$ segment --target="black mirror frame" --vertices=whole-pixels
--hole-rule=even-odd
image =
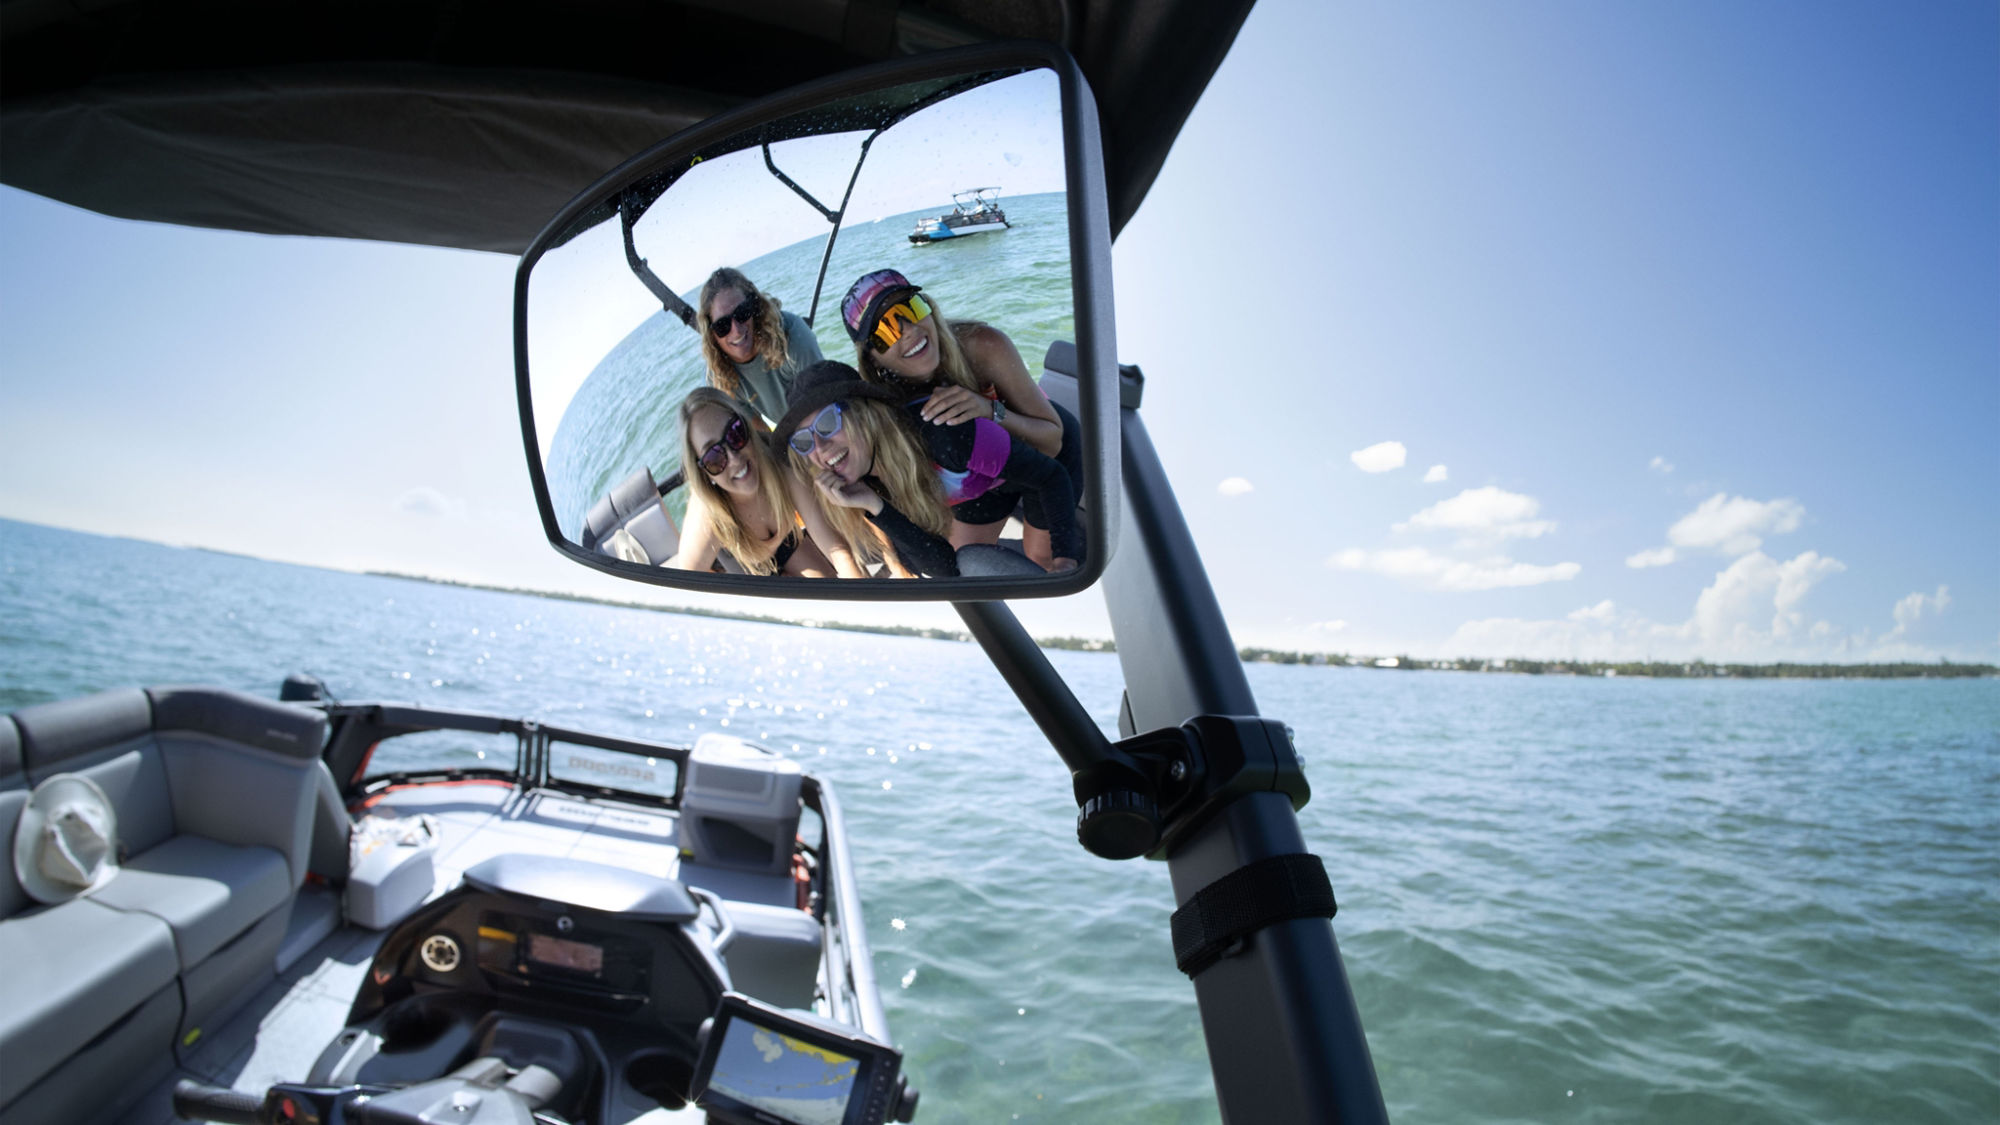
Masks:
[[[771,598],[855,601],[986,601],[1067,596],[1087,589],[1099,580],[1116,549],[1121,512],[1118,392],[1108,206],[1097,112],[1093,95],[1074,59],[1057,45],[1037,41],[1015,41],[958,48],[852,70],[760,99],[687,128],[602,176],[555,215],[526,250],[517,269],[514,298],[514,341],[517,397],[528,468],[545,534],[556,550],[575,562],[618,577],[676,589]],[[1078,394],[1086,481],[1079,497],[1087,510],[1090,539],[1087,559],[1073,572],[1026,578],[955,577],[902,580],[801,579],[775,582],[770,577],[671,570],[614,559],[588,550],[562,536],[540,457],[530,387],[527,328],[528,284],[533,267],[582,214],[608,195],[728,137],[834,100],[915,81],[1008,68],[1049,69],[1058,76],[1062,117],[1079,385]]]

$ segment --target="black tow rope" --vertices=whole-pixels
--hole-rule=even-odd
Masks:
[[[1338,908],[1321,859],[1313,854],[1289,854],[1258,861],[1239,869],[1203,888],[1172,914],[1171,929],[1177,967],[1191,978],[1203,972],[1249,935],[1275,923],[1301,918],[1332,918]]]

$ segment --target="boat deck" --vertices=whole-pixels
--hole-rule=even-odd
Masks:
[[[355,815],[435,816],[439,831],[431,899],[457,886],[465,870],[492,856],[523,853],[582,859],[679,879],[734,900],[792,905],[796,889],[790,878],[708,869],[680,858],[676,817],[669,812],[545,791],[520,791],[507,783],[457,782],[392,789],[375,797]],[[187,1078],[261,1095],[274,1083],[303,1081],[325,1047],[345,1027],[347,1012],[385,932],[342,923],[340,895],[326,887],[308,884],[296,900],[276,975],[225,1023],[177,1050],[177,1066],[118,1120],[125,1125],[171,1125],[171,1090],[176,1082]],[[706,1121],[706,1114],[692,1106],[677,1111],[658,1107],[630,1120],[656,1125]]]

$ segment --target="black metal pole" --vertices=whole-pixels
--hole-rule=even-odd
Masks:
[[[1109,758],[1111,745],[1007,605],[1000,602],[960,602],[955,607],[973,635],[1072,773],[1080,772]]]
[[[1232,1125],[1304,1122],[1383,1122],[1387,1119],[1372,1061],[1329,920],[1299,919],[1270,926],[1247,937],[1241,949],[1197,974],[1194,983],[1222,1115]],[[1150,439],[1135,410],[1121,410],[1124,527],[1119,550],[1101,582],[1114,631],[1135,731],[1173,727],[1201,714],[1256,714],[1255,701],[1214,593]],[[1258,860],[1307,851],[1294,812],[1285,796],[1267,792],[1241,797],[1167,858],[1178,904],[1215,881]]]

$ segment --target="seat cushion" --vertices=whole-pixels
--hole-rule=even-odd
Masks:
[[[175,981],[179,967],[170,926],[149,914],[123,912],[84,898],[21,913],[0,923],[0,1061],[0,1106],[5,1104],[148,998]]]
[[[272,848],[226,844],[185,833],[130,859],[112,881],[90,897],[96,902],[119,909],[153,915],[171,927],[181,970],[192,969],[232,938],[287,901],[291,888],[289,869],[283,856]]]

